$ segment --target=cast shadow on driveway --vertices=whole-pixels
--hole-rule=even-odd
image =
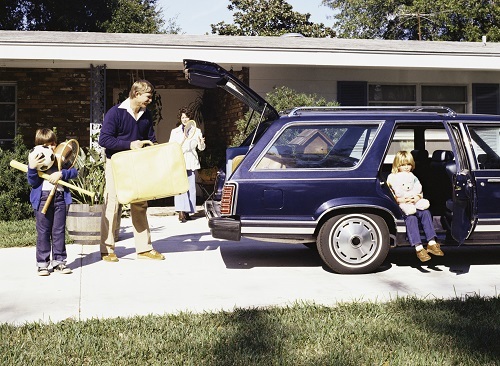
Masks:
[[[244,238],[239,242],[226,241],[215,239],[208,232],[172,236],[158,240],[153,240],[153,245],[156,250],[166,255],[170,253],[188,252],[214,250],[220,250],[221,256],[227,268],[232,269],[250,269],[256,267],[321,267],[326,271],[334,273],[325,266],[317,251],[300,244],[286,244],[260,241]],[[471,265],[500,264],[500,247],[461,246],[461,247],[443,245],[444,257],[434,257],[428,262],[422,263],[417,259],[414,249],[410,247],[392,248],[389,252],[387,259],[375,272],[387,271],[393,266],[411,267],[423,273],[443,271],[443,265],[451,272],[461,275],[468,273]],[[93,264],[101,260],[99,246],[95,245],[91,253],[83,254],[67,265],[73,269],[79,267]],[[131,239],[133,236],[128,227],[121,227],[120,232],[120,240],[116,244],[115,251],[120,260],[129,259],[124,257],[135,252],[135,247],[127,247],[120,245],[120,241]],[[156,228],[151,228],[152,234],[162,229]]]
[[[449,271],[459,275],[467,274],[471,266],[482,265],[500,264],[500,247],[496,246],[452,246],[442,245],[441,248],[445,254],[442,258],[431,255],[431,260],[427,262],[423,263],[418,260],[415,254],[415,249],[411,247],[404,247],[391,249],[384,265],[406,266],[410,266],[423,273],[428,273],[444,270],[440,267],[446,267]]]

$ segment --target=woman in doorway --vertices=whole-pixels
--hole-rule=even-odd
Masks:
[[[178,142],[181,146],[185,161],[189,186],[188,192],[174,197],[175,210],[179,213],[179,221],[184,222],[191,219],[190,214],[196,213],[196,194],[195,171],[200,169],[200,165],[197,150],[202,151],[206,148],[205,140],[200,129],[196,127],[194,132],[185,131],[188,121],[192,120],[192,115],[188,108],[184,107],[179,110],[180,125],[171,131],[169,142]]]

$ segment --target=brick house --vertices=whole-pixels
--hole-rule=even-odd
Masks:
[[[39,126],[56,127],[60,139],[77,138],[82,146],[90,145],[90,136],[97,131],[105,111],[118,101],[118,93],[125,91],[138,76],[152,82],[161,98],[163,120],[156,126],[159,142],[167,141],[171,130],[176,125],[178,108],[199,99],[203,100],[204,132],[208,146],[223,148],[229,144],[236,131],[234,122],[244,116],[246,107],[225,93],[215,89],[203,91],[188,85],[182,71],[182,60],[191,58],[215,62],[229,70],[263,96],[277,86],[288,86],[300,92],[314,93],[329,100],[337,100],[343,105],[446,105],[460,112],[500,114],[500,62],[500,43],[435,42],[299,38],[291,37],[248,37],[88,33],[0,31],[0,147],[9,146],[15,134],[22,133],[28,146],[32,145],[34,132]]]

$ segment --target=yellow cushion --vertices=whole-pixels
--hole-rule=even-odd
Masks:
[[[149,146],[139,149],[123,151],[115,154],[111,157],[111,161],[117,196],[119,203],[124,204],[144,201],[172,196],[183,193],[188,192],[188,182],[184,157],[179,143],[172,142]]]

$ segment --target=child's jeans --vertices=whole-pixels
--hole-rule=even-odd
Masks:
[[[432,216],[429,210],[417,210],[415,214],[406,216],[405,220],[408,239],[412,247],[422,243],[421,242],[420,232],[419,225],[419,221],[421,224],[427,241],[434,239],[436,236],[436,234],[433,223]]]
[[[52,252],[52,264],[54,267],[61,263],[65,264],[67,256],[65,242],[66,206],[62,191],[56,191],[51,203],[45,215],[41,211],[47,199],[49,191],[42,191],[42,195],[39,210],[35,210],[37,236],[36,251],[36,259],[38,267],[45,268],[49,266],[51,254]]]

